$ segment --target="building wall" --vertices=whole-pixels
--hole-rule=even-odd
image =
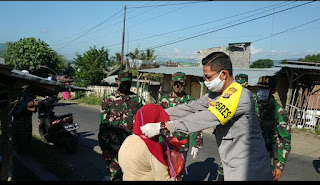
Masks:
[[[227,51],[227,47],[223,46],[219,47],[217,47],[205,49],[200,50],[199,52],[199,56],[198,60],[200,61],[211,53],[216,52],[223,52],[227,54],[229,54],[228,49]]]
[[[251,50],[251,43],[247,42],[249,43],[229,43],[228,47],[223,46],[199,50],[199,54],[200,52],[198,60],[200,61],[211,53],[214,52],[223,52],[230,56],[232,63],[233,67],[241,67],[248,68],[250,64]]]
[[[233,67],[243,67],[248,68],[250,64],[250,60],[251,52],[250,54],[251,48],[251,43],[244,43],[234,44],[230,43],[229,45],[228,52],[232,62]]]

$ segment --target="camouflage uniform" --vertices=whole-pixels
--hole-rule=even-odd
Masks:
[[[267,102],[263,102],[259,101],[257,94],[253,93],[253,97],[255,102],[255,110],[257,114],[265,141],[267,150],[269,152],[271,160],[272,168],[277,168],[283,171],[286,162],[291,149],[291,126],[290,122],[288,118],[288,114],[278,103],[272,95]],[[257,85],[259,87],[269,87],[276,88],[275,82],[276,84],[275,79],[267,76],[265,77],[260,77],[259,82]],[[267,79],[267,83],[262,82],[262,78]]]
[[[110,180],[115,181],[122,180],[122,172],[120,167],[118,163],[118,151],[121,145],[126,138],[128,136],[132,134],[134,119],[136,113],[142,106],[141,99],[139,96],[132,92],[126,95],[121,95],[117,92],[106,96],[102,102],[101,107],[101,124],[100,124],[98,137],[99,145],[102,151],[107,150],[110,154],[111,160],[106,161],[106,165],[110,172]],[[127,81],[131,81],[131,77],[126,75],[129,73],[122,72],[119,76],[120,82]]]
[[[184,92],[183,96],[181,97],[176,97],[174,96],[174,92],[170,92],[159,99],[159,101],[158,105],[162,106],[165,109],[171,107],[173,107],[179,104],[188,103],[193,100],[195,100],[196,99],[188,95]],[[176,137],[179,141],[182,140],[187,139],[188,141],[185,145],[183,145],[180,151],[181,151],[184,156],[186,161],[187,152],[189,148],[189,135],[179,132],[177,133],[171,134],[171,136]],[[192,146],[199,148],[203,147],[203,140],[202,131],[200,131],[192,133]],[[174,82],[179,81],[183,83],[184,83],[186,79],[185,74],[181,72],[176,72],[178,73],[173,74],[172,81]],[[159,137],[159,142],[163,141],[163,137]]]
[[[236,83],[237,82],[241,84],[246,83],[244,82],[248,82],[248,75],[244,74],[239,74],[235,76]]]

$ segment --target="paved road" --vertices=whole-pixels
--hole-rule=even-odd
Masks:
[[[77,173],[69,180],[87,180],[100,181],[107,173],[103,160],[101,157],[101,152],[97,141],[97,137],[100,119],[99,114],[99,106],[86,106],[73,103],[65,103],[61,102],[55,107],[54,111],[58,114],[73,113],[74,117],[74,121],[78,122],[80,125],[79,133],[81,134],[80,141],[80,145],[78,153],[73,155],[69,154],[62,150],[61,151],[66,163],[72,165]],[[189,181],[212,181],[216,179],[216,171],[220,160],[214,135],[210,134],[212,129],[208,129],[204,131],[204,147],[199,150],[199,154],[196,159],[193,159],[189,151],[187,159],[187,169],[189,174],[185,176],[184,180]],[[302,155],[292,152],[289,157],[282,180],[291,181],[299,181],[301,180],[316,181],[320,180],[319,168],[320,164],[320,152],[318,149],[318,154],[309,156],[307,155]],[[33,119],[33,130],[34,134],[38,134],[37,125],[38,123],[37,118],[37,114],[34,114]],[[295,136],[293,133],[293,142]]]

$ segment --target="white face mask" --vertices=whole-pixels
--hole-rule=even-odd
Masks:
[[[219,76],[213,80],[208,82],[206,81],[204,81],[205,84],[208,89],[212,92],[220,92],[224,84],[224,81],[226,80],[221,81],[219,77],[220,77],[222,70],[219,74]]]
[[[270,90],[266,88],[258,88],[257,91],[257,95],[259,99],[259,100],[263,101],[267,101],[269,98],[269,96]]]

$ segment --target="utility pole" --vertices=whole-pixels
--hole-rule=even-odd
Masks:
[[[123,63],[123,59],[124,47],[124,43],[125,37],[124,39],[125,35],[125,23],[126,9],[126,4],[124,7],[124,17],[123,28],[122,43],[121,57],[121,61],[120,72],[122,69]]]

